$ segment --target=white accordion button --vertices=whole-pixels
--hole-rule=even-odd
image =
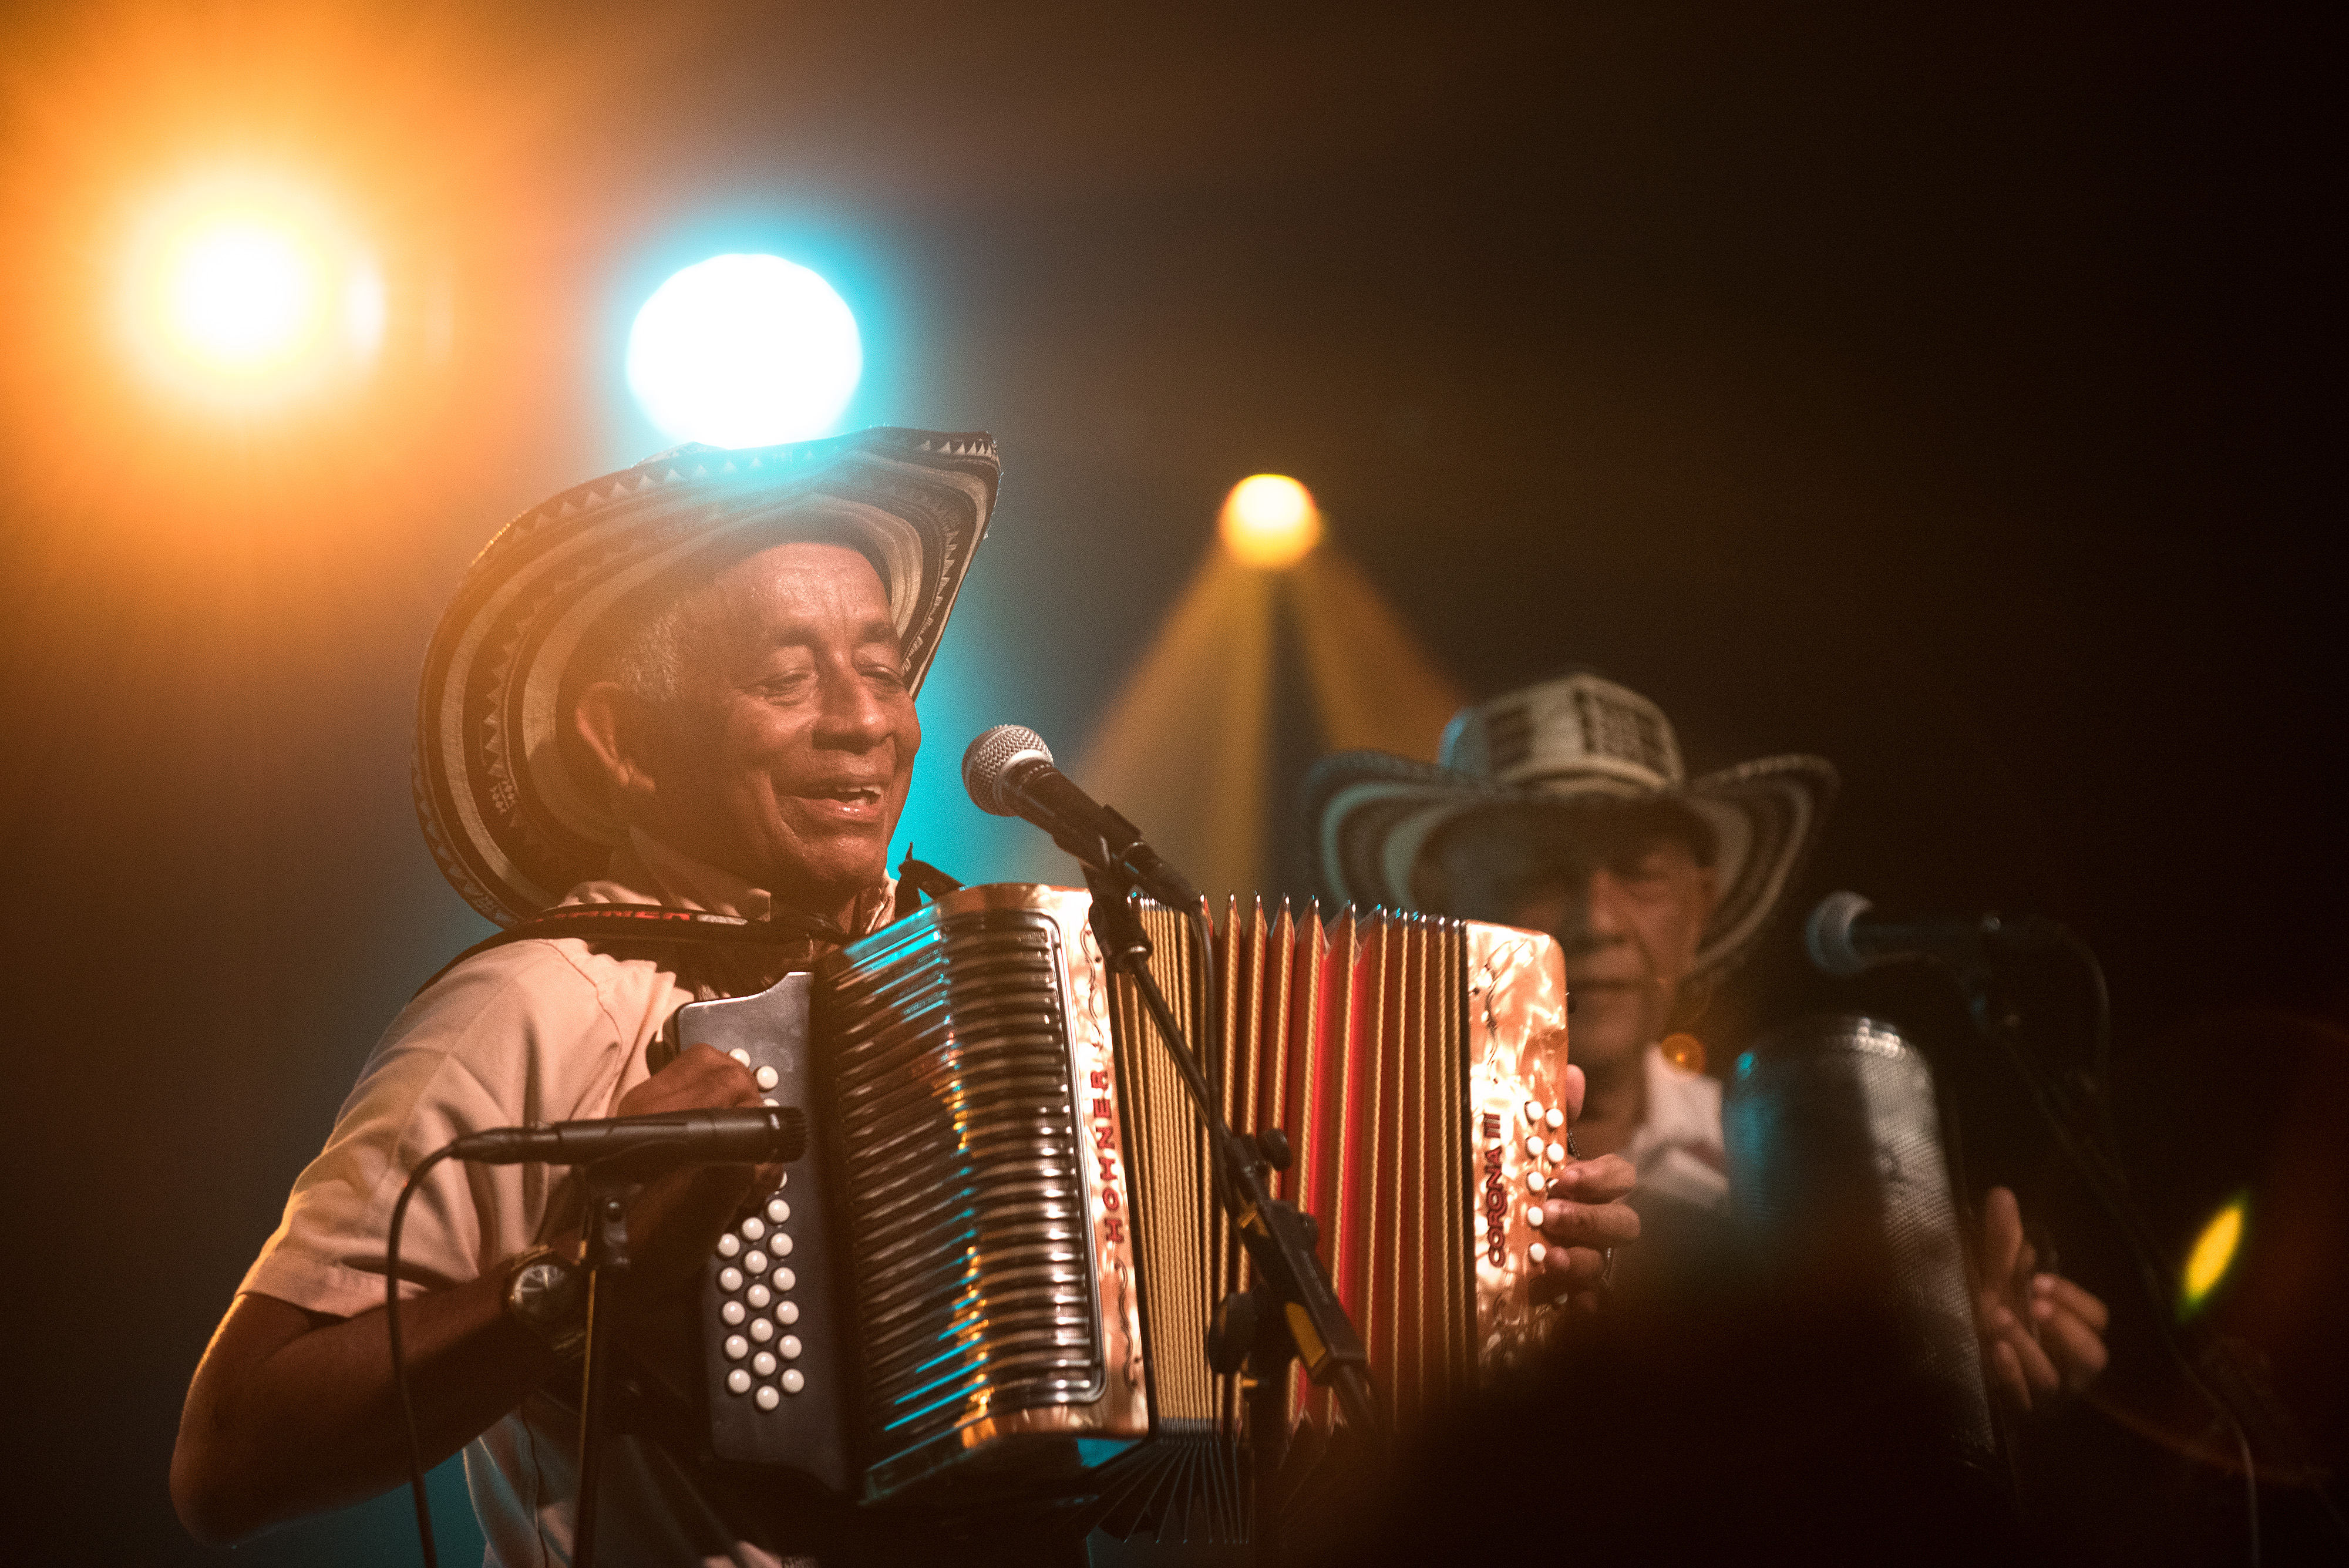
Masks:
[[[749,1241],[757,1241],[766,1234],[766,1223],[755,1215],[742,1220],[740,1227],[740,1234]]]
[[[778,1342],[777,1349],[784,1360],[794,1360],[801,1355],[802,1347],[802,1343],[795,1335],[786,1334]]]
[[[780,1102],[771,1096],[763,1096],[761,1101],[761,1106],[765,1108],[780,1108]]]
[[[746,1314],[743,1303],[738,1301],[729,1300],[722,1303],[720,1314],[722,1319],[729,1326],[738,1326],[744,1321]]]
[[[752,1321],[750,1326],[750,1336],[762,1345],[773,1337],[774,1328],[771,1322],[762,1317]]]
[[[754,1249],[744,1255],[743,1265],[747,1272],[753,1275],[763,1274],[768,1270],[769,1261],[763,1251]]]
[[[774,1317],[779,1324],[787,1326],[795,1324],[799,1319],[800,1312],[795,1303],[786,1301],[776,1308]]]
[[[1546,1157],[1551,1163],[1561,1163],[1566,1159],[1567,1152],[1562,1145],[1553,1142],[1547,1147]]]
[[[1547,1179],[1539,1171],[1528,1171],[1526,1178],[1526,1183],[1529,1189],[1537,1195],[1546,1191]]]
[[[744,1277],[740,1270],[729,1264],[720,1270],[718,1276],[718,1282],[722,1292],[732,1293],[741,1288]]]
[[[762,1091],[771,1091],[778,1085],[779,1075],[773,1067],[763,1065],[756,1069],[754,1078],[757,1087]]]
[[[763,1283],[753,1283],[746,1293],[749,1305],[754,1309],[764,1309],[771,1298],[768,1286]]]
[[[1543,1115],[1543,1108],[1537,1100],[1528,1099],[1524,1105],[1523,1110],[1524,1116],[1528,1124],[1535,1124],[1539,1122]]]
[[[1537,1231],[1540,1228],[1544,1219],[1544,1208],[1540,1205],[1528,1206],[1526,1212],[1526,1223]]]
[[[723,1348],[728,1358],[739,1360],[749,1352],[749,1343],[740,1334],[729,1335],[724,1343]]]
[[[772,1386],[762,1386],[758,1389],[755,1398],[758,1407],[762,1410],[773,1410],[780,1402],[780,1397]]]
[[[788,1185],[789,1175],[787,1171],[781,1174],[778,1179],[778,1190]]]
[[[1547,1126],[1553,1130],[1562,1127],[1566,1120],[1565,1113],[1561,1108],[1552,1107],[1546,1113],[1545,1119]]]
[[[750,1058],[746,1049],[737,1048],[728,1052],[728,1055],[733,1060],[746,1067],[750,1065]]]
[[[751,1367],[759,1376],[763,1377],[772,1376],[778,1364],[772,1353],[761,1349],[752,1357]]]
[[[770,1199],[766,1206],[767,1218],[771,1221],[779,1224],[788,1220],[791,1212],[789,1205],[780,1196]]]
[[[1529,1262],[1537,1265],[1541,1264],[1546,1257],[1547,1249],[1543,1243],[1537,1241],[1531,1244],[1528,1249],[1527,1255]]]
[[[1526,1141],[1526,1151],[1528,1158],[1540,1158],[1545,1146],[1543,1139],[1538,1137],[1529,1137]]]
[[[787,1292],[794,1288],[796,1283],[796,1278],[794,1271],[788,1267],[778,1267],[772,1276],[772,1284],[777,1291]]]
[[[739,1254],[741,1250],[741,1242],[738,1237],[730,1232],[719,1237],[717,1245],[717,1251],[720,1257],[732,1258]]]
[[[794,1394],[802,1391],[805,1385],[805,1378],[800,1370],[794,1368],[784,1371],[780,1381],[785,1393]]]
[[[737,1367],[729,1372],[727,1378],[727,1386],[731,1394],[740,1395],[746,1393],[750,1388],[751,1379],[750,1375],[743,1369]]]
[[[777,1259],[789,1256],[793,1249],[792,1238],[787,1233],[777,1230],[769,1244]]]

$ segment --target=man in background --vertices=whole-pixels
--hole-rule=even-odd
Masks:
[[[1704,1288],[1727,1250],[1728,1189],[1719,1081],[1702,1075],[1702,1046],[1688,1033],[1719,982],[1753,947],[1793,884],[1835,798],[1837,773],[1826,759],[1791,754],[1753,761],[1689,782],[1669,719],[1642,695],[1588,672],[1577,672],[1464,710],[1447,729],[1437,766],[1376,753],[1344,753],[1319,763],[1307,783],[1308,818],[1323,877],[1337,899],[1408,908],[1547,931],[1563,944],[1574,1004],[1571,1052],[1588,1085],[1575,1144],[1583,1158],[1619,1153],[1635,1168],[1643,1241],[1626,1264],[1639,1285],[1664,1292]],[[1993,1188],[1982,1199],[1975,1317],[1989,1382],[2011,1407],[2024,1410],[2085,1386],[2105,1366],[2106,1306],[2076,1283],[2037,1268],[2012,1192]],[[1548,1204],[1556,1220],[1574,1218],[1571,1199]]]

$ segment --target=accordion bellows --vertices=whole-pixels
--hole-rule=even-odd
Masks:
[[[1220,1010],[1226,1051],[1213,1066],[1228,1123],[1241,1132],[1279,1127],[1294,1153],[1274,1190],[1318,1219],[1321,1258],[1371,1355],[1374,1389],[1390,1422],[1403,1426],[1467,1386],[1480,1366],[1518,1355],[1538,1333],[1530,1286],[1532,1176],[1547,1162],[1525,1146],[1529,1104],[1544,1150],[1564,1135],[1547,1127],[1547,1110],[1562,1103],[1567,990],[1556,946],[1547,937],[1495,926],[1414,915],[1341,910],[1334,920],[1256,902],[1232,905],[1216,930],[1217,995],[1203,997],[1192,923],[1164,909],[1145,909],[1156,976],[1195,1041],[1203,1005]],[[1205,1334],[1216,1302],[1252,1282],[1250,1270],[1208,1187],[1206,1145],[1178,1079],[1136,996],[1121,988],[1117,1009],[1118,1069],[1136,1126],[1130,1139],[1144,1282],[1146,1350],[1154,1369],[1154,1416],[1161,1431],[1209,1421],[1230,1432],[1238,1421],[1237,1380],[1215,1377],[1206,1362]],[[1335,1407],[1293,1369],[1292,1409],[1298,1419],[1330,1420]]]
[[[806,1369],[792,1397],[768,1396],[719,1351],[710,1353],[712,1428],[719,1456],[832,1472],[868,1499],[947,1495],[959,1482],[1054,1484],[1143,1442],[1238,1436],[1237,1382],[1210,1370],[1205,1339],[1217,1302],[1249,1282],[1247,1262],[1214,1200],[1206,1138],[1176,1071],[1128,982],[1105,972],[1081,891],[1010,883],[963,889],[836,954],[797,983],[798,1023],[782,1016],[791,981],[765,996],[685,1008],[681,1038],[741,1045],[756,1063],[761,1006],[808,1048],[781,1055],[782,1092],[804,1096],[822,1136],[789,1189],[812,1209],[792,1263],[807,1313],[795,1325]],[[1546,1325],[1529,1209],[1563,1150],[1566,982],[1556,944],[1533,932],[1413,915],[1274,909],[1251,902],[1216,921],[1213,965],[1199,952],[1195,921],[1143,905],[1155,976],[1195,1043],[1225,1042],[1208,1070],[1237,1130],[1280,1127],[1295,1153],[1276,1188],[1320,1221],[1320,1254],[1371,1352],[1373,1386],[1392,1419],[1406,1427],[1538,1339]],[[1290,1392],[1294,1420],[1328,1423],[1331,1411],[1299,1375]],[[713,1335],[740,1327],[742,1310],[712,1293]],[[843,1472],[812,1456],[852,1455]]]

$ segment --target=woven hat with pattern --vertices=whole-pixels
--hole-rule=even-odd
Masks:
[[[1413,878],[1435,832],[1468,814],[1497,808],[1573,811],[1599,799],[1672,801],[1702,821],[1713,835],[1721,899],[1698,947],[1696,972],[1718,974],[1733,966],[1758,936],[1814,844],[1837,788],[1837,773],[1824,757],[1788,754],[1753,761],[1688,782],[1673,727],[1659,707],[1640,693],[1586,670],[1547,681],[1464,710],[1447,726],[1437,765],[1371,751],[1326,757],[1309,774],[1304,800],[1322,880],[1339,901],[1414,908]]]
[[[507,524],[471,564],[431,640],[422,673],[412,786],[420,820],[439,867],[474,909],[504,925],[552,906],[576,882],[600,876],[625,827],[607,809],[600,782],[579,776],[571,747],[558,742],[559,693],[567,664],[605,614],[637,589],[690,567],[698,556],[739,545],[746,533],[786,542],[796,535],[854,540],[880,570],[905,650],[908,684],[918,691],[992,511],[1000,471],[991,437],[879,428],[824,440],[739,451],[688,445],[564,492]]]

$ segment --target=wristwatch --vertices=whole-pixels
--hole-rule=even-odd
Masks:
[[[584,1346],[586,1326],[586,1281],[584,1272],[552,1247],[537,1246],[518,1255],[507,1264],[504,1311],[563,1360],[575,1359]]]

